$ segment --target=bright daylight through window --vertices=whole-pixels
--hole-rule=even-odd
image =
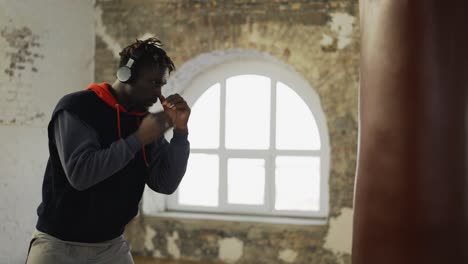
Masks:
[[[208,85],[206,89],[194,102],[189,123],[190,131],[191,154],[186,174],[177,192],[170,197],[169,210],[221,213],[233,213],[250,215],[289,216],[312,216],[321,209],[322,192],[328,192],[321,189],[322,174],[322,160],[328,153],[322,150],[322,143],[319,128],[313,111],[295,90],[284,83],[263,75],[246,74],[226,77]]]

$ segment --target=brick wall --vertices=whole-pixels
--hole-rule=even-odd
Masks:
[[[357,109],[358,94],[359,24],[357,1],[255,1],[251,0],[215,1],[152,1],[96,0],[96,44],[95,75],[96,81],[114,81],[118,51],[136,38],[151,34],[162,39],[169,54],[174,60],[178,68],[198,55],[218,50],[240,49],[264,52],[291,66],[299,74],[306,79],[319,95],[327,120],[330,135],[331,153],[330,192],[330,218],[328,224],[321,226],[298,226],[171,219],[164,220],[145,216],[132,224],[128,232],[135,254],[150,255],[165,257],[215,261],[220,259],[221,242],[231,238],[242,244],[242,253],[236,263],[286,263],[290,261],[297,263],[350,263],[350,246],[336,245],[336,230],[342,230],[339,225],[347,225],[345,233],[350,234],[351,211],[356,157],[358,116]],[[343,240],[351,240],[344,235]]]

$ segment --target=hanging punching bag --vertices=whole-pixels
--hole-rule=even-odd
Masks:
[[[354,204],[353,249],[352,254],[353,264],[436,264],[468,264],[468,246],[467,217],[468,206],[467,163],[468,21],[468,1],[412,0],[360,0],[361,31],[360,100],[359,149]]]

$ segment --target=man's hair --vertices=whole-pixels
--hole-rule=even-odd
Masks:
[[[173,62],[162,47],[163,45],[161,41],[158,38],[152,37],[145,40],[138,40],[126,47],[119,53],[120,57],[119,67],[126,65],[129,59],[130,58],[135,55],[136,51],[141,52],[141,54],[137,61],[135,61],[132,67],[132,79],[136,78],[136,77],[142,68],[154,66],[164,67],[168,69],[170,73],[175,70],[175,66]]]

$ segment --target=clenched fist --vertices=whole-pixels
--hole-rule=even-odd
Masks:
[[[187,125],[191,110],[186,101],[178,94],[174,94],[166,98],[162,94],[159,98],[160,102],[161,102],[165,112],[166,112],[172,121],[175,128],[185,131],[189,131]]]
[[[171,119],[165,111],[162,111],[157,113],[152,114],[148,114],[143,120],[140,126],[136,132],[136,136],[140,143],[144,145],[148,144],[156,140],[164,134],[168,129],[172,127],[173,124]]]

